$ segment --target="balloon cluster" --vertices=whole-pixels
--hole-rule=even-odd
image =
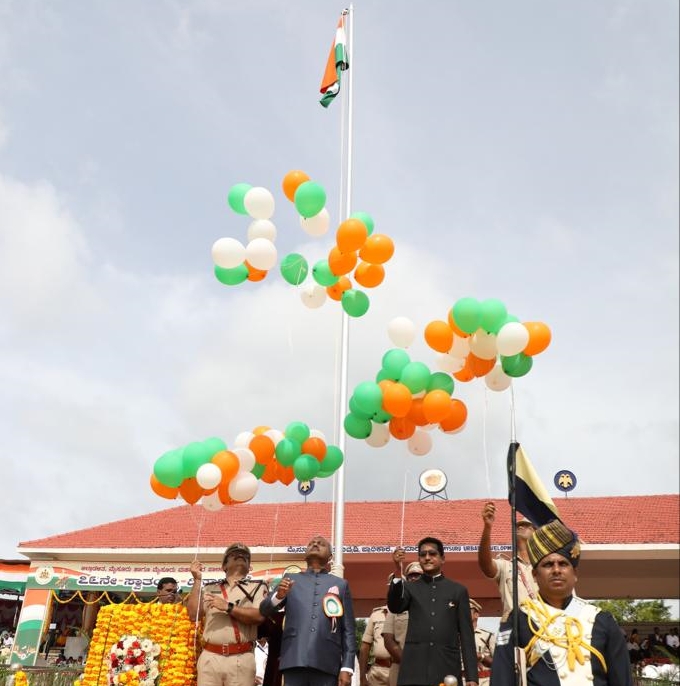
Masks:
[[[349,411],[344,420],[345,431],[352,437],[365,440],[370,446],[377,447],[385,446],[391,437],[407,441],[409,451],[417,456],[427,454],[432,446],[432,439],[427,429],[438,426],[444,433],[456,433],[464,427],[467,417],[467,408],[461,400],[453,398],[454,382],[449,374],[442,372],[432,372],[424,363],[412,360],[406,351],[401,348],[387,350],[382,359],[382,366],[376,375],[375,381],[363,381],[355,387],[349,402]]]
[[[382,283],[385,275],[384,265],[394,254],[393,240],[383,234],[374,234],[374,220],[366,212],[355,212],[337,227],[335,244],[326,258],[312,265],[312,281],[303,286],[310,272],[310,266],[306,258],[297,252],[288,254],[281,260],[280,271],[285,281],[292,285],[301,286],[301,301],[310,308],[321,307],[328,297],[340,302],[343,308],[350,316],[359,317],[366,313],[370,304],[368,296],[361,290],[354,287],[349,275],[363,288],[374,288]],[[237,285],[246,281],[262,281],[279,260],[274,242],[278,231],[272,221],[275,205],[273,194],[265,188],[239,183],[231,188],[228,195],[229,207],[238,214],[249,215],[252,219],[247,231],[248,241],[247,245],[232,237],[219,238],[212,246],[215,277],[224,285]],[[326,234],[330,227],[330,216],[326,207],[326,190],[302,171],[293,169],[284,176],[281,186],[285,195],[295,206],[303,230],[310,236],[317,237]]]
[[[271,484],[278,482],[288,485],[295,479],[302,481],[331,476],[343,463],[343,452],[336,446],[327,444],[322,432],[310,429],[304,422],[290,422],[284,432],[265,426],[256,427],[252,432],[243,432],[237,436],[232,449],[227,449],[226,443],[221,438],[211,438],[166,452],[156,460],[150,480],[152,491],[163,498],[174,499],[180,496],[192,506],[200,500],[206,510],[215,511],[226,505],[248,502],[257,494],[259,481]]]
[[[456,301],[449,313],[446,321],[434,320],[427,324],[424,331],[425,342],[435,351],[440,353],[438,363],[439,368],[452,374],[455,379],[464,382],[483,377],[488,388],[495,391],[503,391],[511,385],[512,379],[524,376],[532,369],[533,357],[546,349],[551,341],[551,330],[542,322],[520,322],[516,316],[509,314],[505,305],[498,299],[479,300],[467,297]]]

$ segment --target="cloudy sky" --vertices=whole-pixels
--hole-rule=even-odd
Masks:
[[[222,236],[245,238],[249,219],[230,211],[226,199],[230,186],[243,181],[273,191],[279,256],[298,250],[314,262],[333,245],[332,233],[316,239],[304,234],[280,184],[289,169],[302,169],[327,190],[333,229],[340,217],[342,100],[322,109],[317,89],[341,6],[315,0],[228,2],[213,0],[92,1],[0,0],[0,410],[4,525],[0,534],[0,557],[16,557],[16,543],[173,506],[151,492],[148,481],[155,459],[168,449],[216,435],[228,441],[260,424],[282,429],[291,421],[303,421],[337,444],[340,307],[332,301],[310,310],[274,268],[265,281],[225,288],[212,277],[211,245]],[[419,332],[462,297],[499,298],[520,320],[547,322],[554,338],[528,375],[514,382],[517,435],[556,499],[552,475],[565,467],[577,475],[579,497],[675,492],[678,482],[678,4],[672,0],[555,3],[439,0],[422,4],[376,0],[356,3],[351,61],[354,88],[352,209],[369,212],[397,246],[384,283],[371,293],[371,309],[350,325],[349,389],[374,375],[391,344],[386,327],[395,316],[409,317]],[[455,436],[434,432],[434,449],[417,458],[399,441],[377,449],[347,438],[345,486],[347,500],[418,498],[417,476],[426,468],[445,470],[450,498],[505,497],[504,461],[510,434],[511,392],[493,393],[479,380],[454,388],[469,410],[468,426]],[[295,487],[261,485],[254,502],[301,499]],[[435,354],[419,337],[408,353],[435,369]],[[332,499],[331,479],[320,481],[312,498]]]

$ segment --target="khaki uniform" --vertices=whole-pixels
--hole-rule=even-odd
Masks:
[[[257,625],[245,625],[235,620],[225,612],[206,607],[203,634],[204,647],[197,663],[198,686],[253,686],[255,682],[255,670],[254,643],[257,638]],[[259,581],[243,579],[237,582],[207,585],[203,591],[204,595],[216,594],[242,607],[257,608],[267,593],[267,586]],[[208,649],[212,646],[223,647],[225,654],[220,654]],[[235,650],[244,651],[226,654]]]
[[[391,663],[391,657],[384,645],[384,641],[382,635],[385,620],[389,612],[386,606],[381,606],[373,609],[369,617],[362,639],[362,643],[367,643],[372,645],[374,661],[367,674],[367,679],[369,686],[388,686]]]
[[[509,614],[512,609],[512,561],[504,558],[495,558],[495,562],[497,566],[497,572],[494,579],[498,586],[501,599],[503,606],[502,622],[506,621]],[[538,589],[533,577],[531,564],[522,561],[518,556],[518,600],[520,604],[528,598],[536,598],[538,594]]]
[[[390,612],[388,612],[382,628],[382,633],[393,634],[397,643],[403,650],[408,626],[408,611],[396,615]],[[389,686],[396,686],[399,672],[399,663],[392,663],[389,674]]]
[[[475,642],[477,653],[482,655],[483,657],[490,656],[492,657],[495,649],[495,634],[478,627],[475,631]],[[491,672],[490,667],[484,666],[482,662],[478,662],[478,672],[479,678],[478,682],[479,686],[489,686],[490,682],[490,676]]]

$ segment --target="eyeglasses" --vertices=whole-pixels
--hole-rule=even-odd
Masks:
[[[420,578],[422,574],[418,573],[412,573],[407,575],[407,580],[416,580]]]
[[[431,550],[427,549],[429,550],[422,550],[418,552],[418,556],[421,557],[438,557],[440,553],[436,550]]]

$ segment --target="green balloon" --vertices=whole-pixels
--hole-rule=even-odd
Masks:
[[[326,201],[326,191],[321,185],[312,181],[306,181],[299,185],[294,194],[294,203],[297,210],[300,215],[306,218],[312,217],[316,215],[325,207]]]
[[[351,214],[350,218],[358,219],[366,226],[369,236],[371,235],[374,229],[375,224],[373,218],[367,213],[358,211]]]
[[[211,458],[217,453],[223,451],[227,449],[227,445],[221,438],[217,437],[211,437],[202,442],[205,446],[206,452],[210,454]]]
[[[510,314],[508,314],[505,318],[500,328],[504,325],[508,323],[515,322],[520,322],[519,318],[514,315]]]
[[[320,285],[326,287],[335,285],[339,279],[338,275],[333,274],[329,266],[327,259],[317,261],[312,270],[312,275],[315,281]]]
[[[430,377],[427,388],[428,392],[432,390],[443,390],[450,395],[453,393],[454,387],[454,381],[451,375],[443,372],[435,372]]]
[[[357,404],[356,398],[353,395],[350,399],[348,404],[350,412],[355,415],[362,418],[371,419],[374,413],[372,412],[368,412],[360,408]]]
[[[454,305],[452,309],[452,313],[454,321],[459,328],[463,331],[470,334],[474,333],[480,327],[481,317],[481,304],[474,298],[467,297],[458,300]]]
[[[301,445],[310,437],[310,430],[307,424],[297,421],[288,424],[284,432],[286,438],[294,439],[296,441]]]
[[[258,463],[256,463],[251,470],[251,473],[255,475],[257,479],[261,479],[262,476],[265,470],[265,465]]]
[[[160,456],[156,461],[153,468],[153,472],[159,482],[168,487],[179,487],[184,479],[183,462],[182,457],[183,449],[173,449]]]
[[[357,385],[353,394],[353,398],[355,401],[355,405],[370,417],[382,406],[383,393],[381,388],[376,382],[366,381]]]
[[[247,280],[249,272],[247,267],[244,263],[234,268],[225,268],[215,265],[214,272],[217,280],[226,285],[237,285]]]
[[[301,454],[295,461],[293,465],[294,476],[300,481],[307,481],[315,477],[318,473],[320,469],[320,463],[314,456],[306,454]]]
[[[211,461],[212,455],[210,448],[206,446],[204,442],[192,442],[185,447],[182,455],[183,469],[185,478],[194,478],[199,467]]]
[[[344,420],[344,427],[347,434],[353,438],[364,439],[370,435],[372,428],[371,420],[360,417],[351,413],[349,413]]]
[[[324,472],[334,473],[343,463],[344,459],[343,454],[339,447],[332,445],[328,445],[326,454],[320,464],[320,471],[317,476]]]
[[[501,363],[504,373],[508,376],[515,378],[521,377],[527,374],[531,369],[533,365],[533,358],[522,353],[511,356],[501,356]]]
[[[301,443],[294,439],[290,438],[285,438],[276,443],[275,453],[277,461],[283,466],[286,467],[292,466],[295,461],[301,454]]]
[[[418,393],[426,389],[431,375],[429,368],[423,362],[410,362],[403,367],[399,380],[402,383],[413,393]]]
[[[307,261],[301,254],[296,253],[292,253],[285,256],[282,261],[280,267],[280,271],[285,281],[292,285],[299,285],[306,279],[309,269]]]
[[[375,379],[377,383],[384,380],[390,380],[395,381],[399,379],[399,374],[394,374],[387,370],[382,367],[376,375]]]
[[[374,415],[372,419],[373,422],[376,423],[384,424],[388,422],[392,419],[392,415],[384,410],[380,408]]]
[[[481,306],[480,326],[487,332],[496,334],[505,322],[507,315],[507,308],[500,300],[491,298],[482,301]]]
[[[400,348],[395,348],[388,351],[383,355],[382,362],[382,369],[388,373],[392,379],[397,380],[400,378],[402,371],[406,365],[410,363],[410,358],[407,352]]]
[[[349,289],[344,291],[341,298],[341,304],[345,312],[350,316],[355,317],[359,317],[363,315],[368,311],[370,303],[368,296],[364,292],[354,289]]]
[[[232,210],[238,214],[247,215],[248,213],[244,205],[244,198],[246,194],[252,187],[250,184],[244,183],[239,183],[231,187],[228,194],[228,203]]]

